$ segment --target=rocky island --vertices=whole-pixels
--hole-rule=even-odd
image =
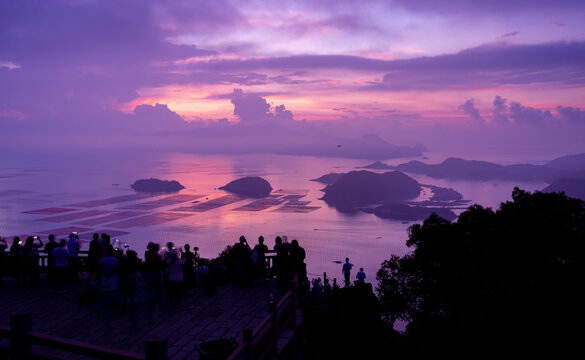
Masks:
[[[344,175],[332,184],[327,186],[322,190],[326,193],[322,198],[325,202],[332,204],[339,204],[344,206],[358,206],[366,204],[374,204],[394,202],[400,202],[416,198],[420,193],[421,189],[420,184],[412,178],[400,172],[395,171],[379,174],[363,170],[361,171],[352,171]]]
[[[247,197],[261,198],[269,195],[273,188],[271,186],[269,182],[264,179],[260,177],[245,177],[232,181],[224,186],[220,187],[219,189],[242,196]]]
[[[162,180],[154,178],[147,179],[141,179],[134,182],[131,186],[131,188],[138,192],[162,193],[166,193],[177,192],[185,188],[185,187],[175,180],[170,181],[168,180]]]
[[[328,184],[322,191],[326,193],[321,199],[339,211],[347,213],[354,213],[360,211],[374,214],[380,218],[407,221],[413,221],[427,218],[430,214],[435,213],[449,220],[455,219],[457,215],[449,208],[465,204],[467,201],[462,199],[462,195],[454,190],[430,185],[421,185],[414,179],[398,171],[391,171],[380,174],[364,170],[345,173],[331,173],[312,180]],[[415,201],[421,194],[424,187],[432,192],[432,197],[424,201]]]

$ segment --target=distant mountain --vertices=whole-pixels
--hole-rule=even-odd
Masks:
[[[376,207],[372,209],[363,209],[363,212],[372,213],[381,218],[405,221],[413,221],[426,219],[433,213],[435,213],[443,218],[451,221],[456,219],[457,215],[452,210],[445,208],[430,208],[422,206],[411,206],[404,204],[393,203],[395,204],[387,204]]]
[[[404,157],[417,157],[422,155],[421,151],[413,147],[401,146],[395,145],[387,142],[376,135],[366,135],[361,137],[352,139],[329,137],[325,137],[306,142],[300,142],[294,145],[290,145],[277,152],[281,154],[298,155],[305,155],[325,157],[336,157],[360,159],[370,159],[379,160]]]
[[[448,158],[440,164],[426,164],[419,161],[413,161],[396,166],[395,169],[404,172],[422,174],[435,178],[448,178],[474,180],[499,180],[522,181],[540,181],[551,182],[566,175],[566,171],[561,169],[555,168],[545,165],[520,164],[514,165],[502,165],[484,161],[466,160],[458,158]]]
[[[551,184],[542,190],[542,192],[564,192],[567,196],[581,199],[585,201],[585,179],[560,179],[555,181]]]
[[[361,168],[371,169],[382,170],[391,170],[395,168],[394,166],[391,166],[381,162],[382,161],[377,161],[373,163],[362,167]]]
[[[570,155],[560,157],[546,163],[547,166],[559,169],[571,171],[577,171],[585,169],[585,152],[580,154]]]

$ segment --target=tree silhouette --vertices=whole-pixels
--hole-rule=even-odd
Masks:
[[[583,201],[566,197],[563,193],[531,193],[515,188],[512,194],[513,201],[502,203],[498,211],[474,205],[460,215],[456,222],[450,222],[433,214],[421,224],[410,226],[407,246],[413,248],[413,252],[402,257],[393,256],[383,263],[377,274],[378,282],[377,291],[384,318],[391,324],[398,319],[410,321],[405,335],[425,357],[433,355],[441,357],[468,356],[472,357],[512,355],[517,356],[535,355],[549,352],[557,355],[576,347],[576,334],[572,329],[579,324],[576,316],[583,303],[580,293],[583,258],[583,242],[585,238],[585,209]]]

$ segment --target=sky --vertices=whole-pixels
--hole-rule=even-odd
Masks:
[[[420,142],[431,149],[462,151],[472,146],[483,149],[513,146],[530,149],[545,149],[555,154],[585,152],[585,0],[421,0],[355,1],[341,0],[249,1],[53,0],[4,0],[0,2],[0,142],[9,143],[30,138],[35,145],[50,139],[85,139],[90,136],[105,142],[110,137],[165,133],[211,134],[220,138],[265,129],[283,132],[287,129],[351,136],[374,133],[390,142],[410,146]]]

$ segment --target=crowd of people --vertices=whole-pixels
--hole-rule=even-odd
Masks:
[[[94,295],[101,298],[104,307],[113,307],[120,301],[124,307],[136,308],[135,295],[138,287],[143,286],[148,292],[151,299],[159,299],[165,291],[170,304],[177,305],[181,302],[181,294],[186,291],[193,292],[196,286],[204,287],[206,294],[213,294],[219,278],[232,281],[235,286],[247,286],[256,281],[262,281],[275,276],[282,287],[286,287],[296,273],[301,281],[306,279],[305,251],[295,239],[289,243],[286,236],[277,236],[272,251],[265,245],[263,236],[258,237],[258,242],[252,249],[243,235],[229,250],[228,270],[216,268],[208,259],[200,259],[197,246],[192,248],[189,244],[177,248],[172,242],[168,242],[163,250],[158,243],[150,242],[147,246],[142,260],[134,250],[114,246],[108,233],[93,234],[85,260],[79,257],[81,245],[77,233],[71,233],[68,239],[61,239],[58,243],[54,235],[50,235],[46,244],[37,236],[28,236],[23,245],[20,237],[14,237],[10,248],[5,240],[0,238],[0,282],[9,277],[24,287],[33,287],[37,285],[41,273],[45,270],[47,282],[52,290],[59,293],[66,292],[66,284],[79,282],[81,270],[86,275]],[[46,267],[42,267],[40,257],[46,257]],[[271,263],[266,255],[274,252]],[[92,297],[89,292],[83,296]]]
[[[288,282],[293,279],[294,274],[298,274],[299,281],[305,280],[307,275],[304,261],[306,256],[305,250],[299,244],[298,240],[293,240],[289,243],[286,236],[276,236],[273,250],[275,253],[271,267],[266,259],[266,255],[269,251],[268,246],[264,244],[264,236],[259,236],[257,244],[252,248],[248,245],[246,237],[241,236],[238,242],[233,245],[231,249],[234,264],[233,281],[236,286],[245,286],[254,280],[259,279],[265,279],[268,277],[277,277],[280,287],[286,287]]]

